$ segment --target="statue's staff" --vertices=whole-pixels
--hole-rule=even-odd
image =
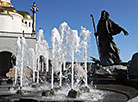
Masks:
[[[92,21],[94,29],[94,33],[96,41],[97,48],[98,50],[98,54],[100,58],[100,54],[99,49],[100,51],[98,44],[98,39],[96,35],[95,34],[97,33],[96,30],[94,18],[95,17],[91,14],[90,16],[92,17]]]

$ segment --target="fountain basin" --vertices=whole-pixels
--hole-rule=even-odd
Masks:
[[[129,100],[129,99],[128,95],[118,92],[113,91],[103,90],[92,89],[91,88],[90,93],[83,93],[79,96],[81,97],[71,98],[67,97],[67,92],[63,92],[63,90],[57,92],[56,91],[54,95],[45,97],[46,96],[42,96],[42,92],[44,91],[38,91],[22,94],[21,95],[13,94],[14,93],[10,94],[11,93],[7,92],[7,96],[5,91],[5,95],[3,96],[2,97],[9,100],[9,99],[13,102],[30,102],[30,100],[32,100],[31,102],[54,102],[52,101],[57,102],[79,102],[77,101],[82,102],[115,102],[113,101],[121,102],[125,102]]]

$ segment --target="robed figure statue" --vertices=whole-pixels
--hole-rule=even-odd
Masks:
[[[122,30],[124,34],[124,35],[128,35],[128,32],[123,28],[110,19],[109,18],[109,13],[107,11],[103,10],[101,13],[101,17],[98,23],[97,28],[97,32],[95,34],[96,37],[98,37],[98,48],[99,52],[100,60],[101,65],[106,66],[115,65],[120,64],[121,60],[119,54],[119,50],[116,45],[112,36],[119,34]]]

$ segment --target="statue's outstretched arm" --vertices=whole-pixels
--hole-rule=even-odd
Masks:
[[[111,29],[115,29],[112,31],[117,34],[118,33],[121,31],[123,31],[124,35],[128,35],[128,32],[123,28],[116,23],[110,19],[110,22],[112,22],[112,26],[113,28]]]

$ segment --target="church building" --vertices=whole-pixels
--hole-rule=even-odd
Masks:
[[[32,8],[33,16],[27,12],[25,11],[19,11],[15,8],[13,6],[11,3],[11,0],[0,0],[0,76],[5,76],[6,74],[9,70],[11,67],[12,69],[15,64],[16,56],[17,45],[16,47],[17,38],[20,37],[25,37],[27,43],[27,47],[30,48],[34,48],[35,50],[36,41],[35,24],[35,16],[36,10],[35,12],[36,5],[34,4]]]

